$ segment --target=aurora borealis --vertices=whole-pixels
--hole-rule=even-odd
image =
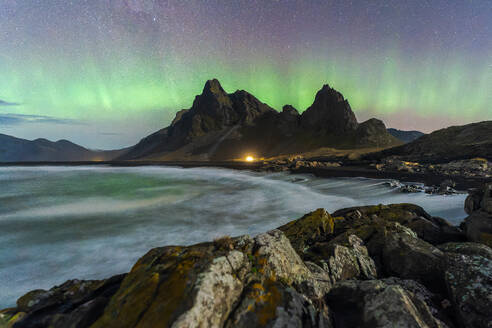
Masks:
[[[452,124],[461,124],[492,118],[492,2],[488,0],[462,1],[439,0],[427,1],[242,1],[86,0],[0,0],[0,132],[27,138],[45,137],[53,139],[67,138],[86,146],[100,148],[128,146],[147,134],[168,124],[177,110],[190,107],[195,95],[201,92],[205,80],[216,77],[226,90],[245,89],[276,109],[290,103],[302,111],[312,103],[316,92],[325,82],[341,91],[349,101],[360,121],[373,116],[383,119],[388,126],[404,129],[418,129],[427,132]],[[47,120],[10,123],[1,116],[45,116]]]

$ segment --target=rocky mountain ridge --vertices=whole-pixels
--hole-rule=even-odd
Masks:
[[[347,100],[337,91],[325,84],[316,94],[313,104],[301,114],[292,106],[286,105],[280,113],[244,90],[239,90],[230,94],[224,91],[218,80],[214,79],[206,82],[202,93],[196,97],[191,108],[179,111],[171,125],[143,139],[120,159],[126,160],[145,159],[170,159],[227,160],[241,158],[247,153],[262,157],[299,152],[323,146],[332,146],[344,148],[373,146],[384,147],[399,144],[399,141],[388,133],[384,125],[380,120],[372,119],[359,124]]]
[[[384,150],[378,153],[368,155],[366,159],[379,159],[391,157],[406,161],[429,163],[446,163],[457,160],[470,159],[478,157],[492,161],[492,121],[485,121],[481,122],[460,126],[454,126],[438,130],[423,136],[409,143],[396,147]]]
[[[330,214],[321,208],[274,230],[255,236],[225,237],[191,246],[169,246],[152,249],[135,264],[129,273],[98,281],[72,280],[48,290],[35,290],[21,297],[14,308],[0,311],[0,327],[94,327],[322,327],[335,328],[370,327],[450,327],[490,327],[492,316],[492,231],[491,184],[473,192],[466,201],[465,209],[472,215],[458,228],[441,218],[433,217],[416,205],[402,204],[357,207],[340,210]]]
[[[421,136],[425,135],[425,133],[418,131],[414,130],[410,131],[401,130],[392,128],[387,128],[388,132],[395,137],[405,143],[411,142],[421,137]]]
[[[50,161],[54,162],[59,161],[63,162],[84,161],[97,161],[110,160],[120,155],[126,151],[125,149],[112,151],[97,151],[88,149],[66,140],[61,140],[54,142],[44,139],[27,140],[6,135],[0,133],[0,162],[39,162]]]

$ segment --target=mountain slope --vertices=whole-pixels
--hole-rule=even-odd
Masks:
[[[245,154],[253,154],[260,158],[284,154],[291,154],[326,146],[342,148],[353,148],[371,146],[385,147],[400,144],[398,140],[390,135],[382,122],[374,119],[359,124],[347,101],[340,93],[325,84],[317,93],[314,102],[302,115],[292,106],[286,105],[280,113],[244,90],[239,90],[230,94],[226,93],[217,79],[206,81],[202,94],[196,97],[191,108],[179,111],[171,125],[143,139],[119,159],[126,160],[144,159],[153,160],[222,160],[243,158]]]
[[[420,162],[439,163],[449,162],[453,160],[468,159],[478,157],[486,158],[492,161],[492,121],[484,121],[461,126],[454,126],[439,130],[423,136],[414,141],[401,146],[388,149],[366,156],[370,159],[375,158],[382,158],[390,156],[397,156],[403,160]]]
[[[110,160],[117,156],[121,155],[125,150],[113,151],[93,151],[80,146],[66,140],[61,140],[54,142],[45,139],[27,140],[6,135],[0,133],[0,162],[20,162],[53,161],[93,161]]]
[[[387,131],[393,136],[405,143],[411,142],[415,140],[424,135],[426,135],[422,132],[413,130],[414,131],[408,131],[400,130],[392,128],[388,128]]]

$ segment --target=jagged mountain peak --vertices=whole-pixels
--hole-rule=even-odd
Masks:
[[[221,95],[227,94],[223,88],[222,87],[220,83],[217,79],[214,78],[210,80],[207,80],[204,86],[202,94],[206,94]]]
[[[302,115],[301,123],[304,127],[309,128],[322,133],[341,134],[356,130],[358,126],[357,120],[348,102],[341,93],[326,84],[317,92],[313,103]]]

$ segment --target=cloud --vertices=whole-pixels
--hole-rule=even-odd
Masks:
[[[30,123],[48,123],[55,124],[72,125],[76,124],[77,125],[85,124],[83,121],[68,119],[55,118],[55,117],[39,115],[35,115],[15,114],[8,113],[6,114],[0,114],[0,125],[16,125]]]
[[[15,103],[4,101],[0,99],[0,107],[3,106],[17,106],[21,105],[19,103]]]

